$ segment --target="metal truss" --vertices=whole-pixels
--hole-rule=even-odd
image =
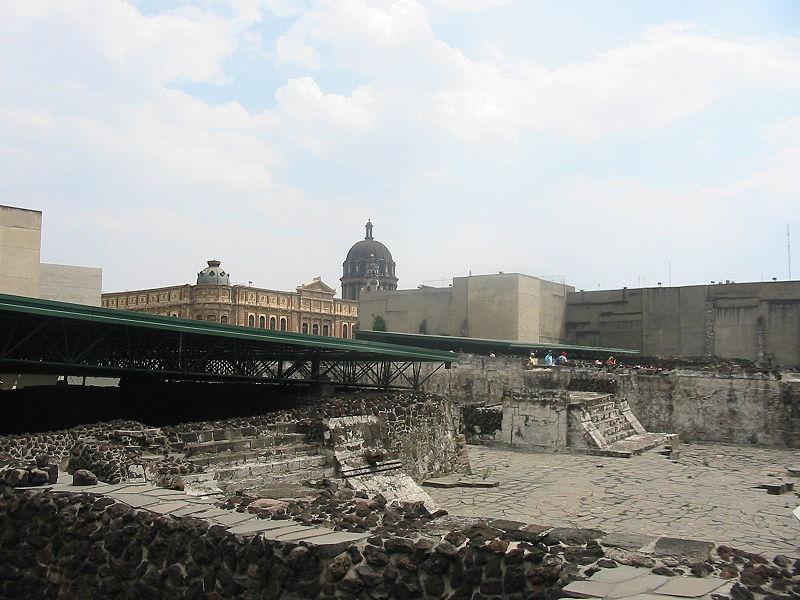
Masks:
[[[212,336],[166,330],[61,318],[2,313],[0,317],[0,371],[120,377],[140,374],[169,379],[246,381],[263,383],[304,384],[328,383],[339,386],[356,387],[416,389],[444,364],[436,362],[423,371],[423,362],[408,360],[395,361],[372,357],[365,353],[338,353],[334,357],[320,347],[272,344],[249,344],[235,337]]]

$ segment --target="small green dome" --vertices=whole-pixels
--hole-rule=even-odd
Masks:
[[[197,285],[230,285],[229,273],[220,268],[220,261],[216,260],[210,260],[206,262],[208,266],[198,273],[197,280]]]

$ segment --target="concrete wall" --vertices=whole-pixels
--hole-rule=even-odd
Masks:
[[[100,268],[41,263],[39,274],[39,293],[41,298],[51,300],[95,306],[100,306],[102,285],[102,272]]]
[[[42,212],[6,206],[0,206],[0,293],[34,297],[39,296],[39,272],[41,237]]]
[[[723,357],[770,361],[789,366],[800,366],[800,281],[691,286],[672,288],[654,288],[611,290],[569,293],[566,301],[565,336],[568,341],[580,344],[637,349],[648,355],[675,356],[715,355]]]
[[[425,321],[427,334],[528,341],[533,342],[562,340],[564,333],[564,317],[567,292],[572,291],[571,287],[516,273],[455,277],[452,286],[445,288],[424,288],[413,290],[370,292],[362,295],[359,301],[360,329],[371,329],[376,315],[383,317],[390,332],[419,333],[420,324]]]

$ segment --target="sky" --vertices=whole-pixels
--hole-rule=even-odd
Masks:
[[[401,289],[474,273],[516,272],[561,278],[578,289],[694,284],[715,280],[756,281],[788,278],[787,224],[793,233],[793,279],[800,275],[800,1],[489,0],[50,0],[7,3],[0,14],[0,204],[43,210],[42,261],[102,267],[104,292],[190,283],[208,259],[218,258],[235,282],[288,290],[317,276],[338,289],[341,266],[350,245],[363,238],[366,219],[394,255]]]

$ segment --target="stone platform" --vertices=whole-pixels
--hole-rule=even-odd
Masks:
[[[622,460],[599,456],[517,451],[483,446],[469,446],[474,473],[499,481],[499,486],[489,489],[459,487],[426,489],[439,506],[456,515],[484,516],[565,527],[592,528],[654,538],[665,536],[712,540],[755,552],[800,555],[800,521],[791,514],[800,502],[795,492],[775,496],[755,486],[769,482],[777,483],[789,477],[787,467],[797,463],[796,451],[714,444],[683,444],[681,458],[673,462],[654,450],[646,451],[635,460]]]

